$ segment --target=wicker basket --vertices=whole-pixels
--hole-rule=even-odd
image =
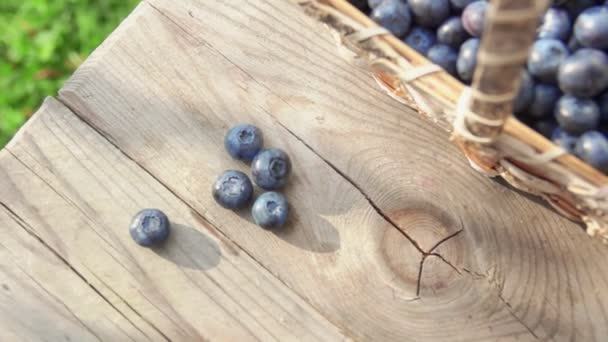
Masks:
[[[345,0],[295,0],[309,15],[329,26],[339,40],[338,47],[344,56],[356,62],[363,61],[372,71],[379,85],[392,97],[416,109],[441,127],[452,133],[452,138],[462,150],[473,168],[489,176],[501,176],[514,187],[543,197],[558,211],[567,217],[586,223],[588,235],[598,237],[608,244],[608,177],[559,147],[519,121],[512,114],[512,103],[521,82],[520,76],[530,48],[533,43],[538,20],[548,5],[546,0],[494,0],[488,12],[472,86],[467,87],[445,72],[437,68],[422,56],[382,28]]]

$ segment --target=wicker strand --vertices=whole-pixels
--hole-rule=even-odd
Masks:
[[[390,34],[389,31],[382,27],[371,27],[369,28],[364,28],[360,30],[346,36],[345,38],[351,40],[358,42],[362,42],[371,38],[382,35]]]
[[[404,83],[409,83],[421,77],[437,72],[444,71],[441,67],[435,64],[423,64],[425,65],[416,66],[409,69],[403,71],[398,74],[399,79]]]

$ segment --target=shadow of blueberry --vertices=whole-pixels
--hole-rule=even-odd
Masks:
[[[217,266],[221,258],[221,251],[217,243],[203,232],[197,229],[181,224],[171,223],[171,232],[167,241],[165,241],[164,245],[152,248],[158,255],[182,267],[201,270],[207,270]]]

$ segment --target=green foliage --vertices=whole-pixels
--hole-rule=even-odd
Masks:
[[[93,49],[97,47],[135,6],[139,0],[0,0],[0,149],[14,133],[37,108],[46,96],[55,95],[64,82]]]

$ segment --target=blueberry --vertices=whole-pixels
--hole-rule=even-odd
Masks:
[[[448,18],[450,14],[450,5],[449,0],[409,0],[408,3],[412,12],[415,22],[421,26],[429,28],[436,28]]]
[[[461,11],[468,5],[474,1],[477,1],[475,0],[450,0],[450,4],[451,3],[453,9],[458,12]]]
[[[441,43],[449,45],[456,49],[460,48],[460,45],[470,37],[464,28],[461,18],[457,16],[450,18],[440,25],[437,31],[437,40]]]
[[[549,8],[541,19],[541,24],[537,31],[537,38],[542,39],[558,39],[563,41],[567,41],[570,34],[572,24],[569,15],[564,9],[556,8]]]
[[[470,34],[475,37],[479,37],[482,35],[485,23],[485,19],[488,3],[485,1],[476,1],[469,4],[464,10],[462,14],[462,20],[465,30]]]
[[[557,73],[560,63],[568,57],[569,52],[564,43],[556,39],[540,39],[535,42],[532,47],[528,58],[527,65],[529,72],[543,82],[555,83],[557,79]]]
[[[457,72],[460,78],[465,82],[470,83],[473,77],[474,72],[476,65],[477,57],[477,53],[479,48],[480,42],[479,38],[471,38],[466,41],[461,47],[459,53],[457,63]]]
[[[436,41],[436,37],[433,31],[420,27],[414,27],[409,34],[405,37],[404,42],[410,47],[417,51],[422,55],[426,55],[429,49],[434,45]]]
[[[261,131],[255,126],[248,124],[239,124],[229,130],[224,139],[224,145],[229,154],[235,159],[246,161],[251,161],[261,149],[263,145],[263,136]]]
[[[602,133],[595,131],[589,131],[582,135],[578,140],[575,150],[577,156],[586,162],[604,173],[608,173],[608,141]]]
[[[570,52],[574,52],[584,47],[578,42],[578,41],[575,36],[576,35],[571,35],[569,41],[568,39],[568,44],[567,46],[570,51]]]
[[[550,139],[554,131],[558,126],[557,122],[555,120],[551,119],[547,119],[545,120],[540,120],[533,124],[533,128],[542,135]]]
[[[534,87],[534,96],[533,100],[530,105],[527,112],[529,116],[537,119],[544,118],[549,116],[553,113],[555,105],[561,95],[560,90],[556,86],[549,84],[537,83]]]
[[[144,209],[137,213],[130,224],[129,231],[131,236],[136,243],[142,246],[150,246],[160,244],[166,240],[170,231],[170,223],[168,217],[161,211],[157,209]]]
[[[248,204],[253,194],[253,186],[247,175],[240,171],[234,170],[227,170],[219,176],[213,186],[212,194],[215,200],[218,204],[227,209],[238,209],[242,208]]]
[[[556,144],[561,147],[569,153],[571,154],[575,154],[575,147],[578,140],[578,137],[570,134],[564,131],[560,127],[555,128],[551,136],[551,140]]]
[[[535,84],[532,77],[530,75],[526,70],[522,70],[522,78],[518,94],[514,100],[513,109],[514,112],[520,114],[525,112],[534,100],[535,89]]]
[[[583,134],[585,131],[597,129],[600,118],[599,108],[593,100],[575,97],[570,95],[564,95],[559,100],[555,108],[555,117],[562,129],[568,133],[576,135]]]
[[[450,74],[456,76],[456,62],[458,58],[458,54],[455,49],[448,45],[442,44],[437,44],[430,48],[427,54],[428,59],[435,64],[440,66]]]
[[[269,230],[273,230],[281,228],[287,221],[289,210],[288,203],[282,195],[276,192],[266,192],[259,196],[254,203],[252,210],[252,216],[257,225]]]
[[[262,188],[268,190],[272,190],[277,189],[285,185],[290,174],[291,170],[291,163],[290,159],[286,153],[279,149],[269,149],[261,152],[255,157],[251,165],[253,178],[255,183]]]
[[[587,9],[583,12],[580,15],[576,20],[574,27],[574,34],[582,46],[599,49],[604,49],[608,48],[608,7],[604,6],[596,6]]]
[[[581,48],[562,62],[558,71],[558,83],[563,92],[581,97],[592,97],[602,92],[608,85],[608,57],[602,51],[588,48]]]
[[[374,21],[388,30],[393,34],[400,37],[407,33],[411,24],[411,15],[408,6],[402,0],[387,0],[382,2],[374,8],[370,16]]]

